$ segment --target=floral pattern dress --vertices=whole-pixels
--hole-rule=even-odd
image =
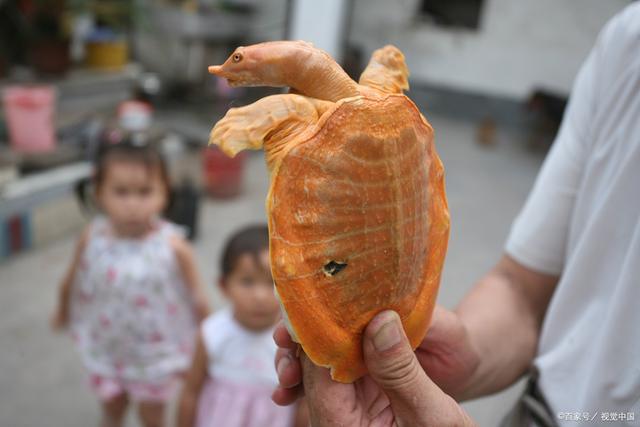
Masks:
[[[170,242],[171,238],[180,232],[179,228],[169,222],[158,220],[152,232],[140,239],[125,239],[116,237],[107,219],[100,216],[91,223],[88,241],[76,273],[71,296],[71,331],[86,367],[91,374],[134,381],[156,381],[186,369],[190,363],[197,328],[192,301]]]

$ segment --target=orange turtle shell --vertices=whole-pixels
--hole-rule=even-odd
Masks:
[[[409,98],[399,93],[381,96],[359,96],[338,101],[335,106],[323,114],[316,126],[287,147],[273,168],[271,185],[266,205],[269,221],[271,266],[276,288],[295,339],[314,363],[331,368],[332,379],[343,382],[352,382],[366,373],[362,357],[362,333],[369,321],[380,311],[391,309],[398,312],[409,340],[414,348],[422,341],[428,327],[435,302],[448,241],[449,217],[445,191],[443,166],[434,148],[432,128]]]

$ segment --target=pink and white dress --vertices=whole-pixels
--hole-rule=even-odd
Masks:
[[[202,336],[209,358],[208,372],[209,376],[200,395],[196,427],[224,426],[229,427],[289,427],[293,421],[293,407],[278,407],[271,399],[271,394],[278,382],[274,366],[276,347],[272,337],[273,327],[259,333],[247,329],[236,321],[230,308],[226,308],[206,318],[201,327]]]
[[[99,217],[91,223],[88,241],[80,262],[72,289],[70,328],[85,365],[92,376],[92,382],[99,394],[138,390],[147,383],[146,392],[165,398],[163,386],[178,373],[187,369],[190,364],[197,327],[192,301],[170,242],[171,238],[180,232],[178,227],[165,221],[158,220],[154,230],[141,239],[125,239],[116,237],[107,219]]]

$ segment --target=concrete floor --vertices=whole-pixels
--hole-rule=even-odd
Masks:
[[[64,336],[52,334],[48,326],[48,319],[54,304],[56,288],[70,257],[75,236],[70,236],[53,245],[15,257],[0,264],[0,408],[0,425],[10,427],[44,426],[57,427],[84,427],[98,424],[98,406],[85,384],[84,373],[70,340]],[[489,148],[475,143],[475,127],[469,123],[441,117],[431,117],[437,133],[437,146],[447,170],[447,187],[452,220],[451,239],[439,300],[445,307],[453,307],[474,283],[498,258],[511,223],[524,200],[542,160],[542,154],[529,150],[523,136],[499,129],[495,144]],[[266,171],[261,155],[257,153],[249,157],[244,193],[240,197],[227,201],[206,201],[201,209],[200,238],[195,244],[202,277],[210,284],[211,296],[214,306],[218,307],[224,303],[213,287],[221,246],[228,234],[241,225],[264,220],[264,200],[268,184]],[[481,426],[494,426],[518,394],[518,385],[500,394],[464,405]],[[128,425],[137,425],[132,415]]]

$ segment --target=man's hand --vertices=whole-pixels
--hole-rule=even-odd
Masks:
[[[304,378],[303,382],[313,426],[385,426],[398,425],[421,426],[474,425],[470,418],[454,400],[440,389],[424,372],[405,335],[398,314],[387,310],[375,317],[365,330],[363,338],[363,352],[369,374],[352,384],[343,384],[332,381],[327,369],[315,366],[302,354],[302,366],[293,355],[293,342],[280,330],[276,331],[275,338],[281,348],[276,360],[281,386],[273,395],[274,401],[281,404],[291,403],[303,392],[299,382],[301,372]],[[426,362],[434,364],[439,359],[426,357]]]
[[[480,358],[477,351],[473,348],[466,329],[456,313],[447,310],[439,306],[435,307],[431,324],[424,340],[416,350],[417,359],[428,376],[446,393],[456,398],[463,393],[468,381],[478,366]],[[298,345],[292,341],[285,327],[281,324],[275,329],[274,338],[279,347],[276,357],[276,367],[279,375],[280,385],[273,395],[274,401],[282,406],[290,404],[303,394],[301,366],[296,354]]]

